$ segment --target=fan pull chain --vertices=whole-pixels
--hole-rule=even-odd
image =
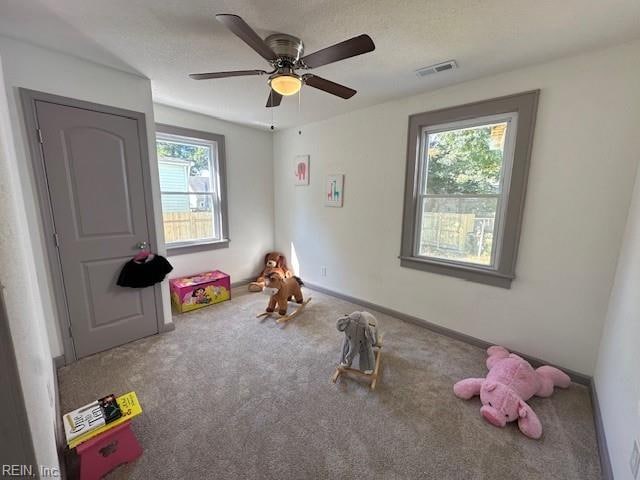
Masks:
[[[273,89],[270,88],[270,100],[271,108],[270,106],[271,116],[271,125],[270,129],[273,130],[275,129],[274,122],[274,116],[273,97]]]

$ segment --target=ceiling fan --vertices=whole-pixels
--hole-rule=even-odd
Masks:
[[[346,99],[356,94],[355,90],[310,73],[298,74],[295,70],[308,70],[373,51],[375,46],[371,38],[366,34],[360,35],[304,56],[304,45],[301,39],[291,35],[279,33],[271,35],[263,40],[240,16],[229,14],[217,14],[217,19],[271,64],[273,71],[257,70],[246,70],[190,74],[190,79],[201,80],[241,76],[268,75],[271,89],[266,106],[267,108],[279,106],[283,96],[293,95],[299,92],[303,84]]]

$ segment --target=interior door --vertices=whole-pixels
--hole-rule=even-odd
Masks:
[[[141,151],[137,119],[38,100],[36,100],[36,116],[40,131],[45,170],[51,204],[72,337],[77,359],[158,332],[155,295],[159,293],[155,287],[140,289],[123,288],[115,284],[122,266],[136,253],[138,242],[149,242],[149,224],[146,210]]]

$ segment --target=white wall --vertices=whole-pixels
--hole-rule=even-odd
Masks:
[[[29,415],[29,425],[38,465],[57,467],[58,463],[56,448],[55,381],[43,305],[43,296],[37,287],[37,271],[32,253],[32,244],[23,215],[23,194],[20,181],[20,170],[17,165],[7,98],[1,64],[0,65],[0,264],[0,295],[4,296],[25,404]]]
[[[37,204],[37,196],[30,166],[31,162],[25,137],[24,124],[17,87],[22,87],[145,113],[150,144],[151,171],[154,201],[159,204],[159,188],[157,166],[155,159],[155,132],[150,81],[145,78],[116,70],[73,57],[0,36],[0,54],[3,58],[5,79],[8,92],[9,108],[16,148],[15,168],[21,172],[22,204],[30,238],[33,243],[33,259],[38,270],[47,274],[37,276],[37,284],[42,296],[42,305],[45,315],[52,356],[62,355],[63,350],[54,303],[51,291],[49,270],[45,255],[44,239]],[[171,322],[171,315],[167,281],[163,285],[163,299],[165,306],[165,322]],[[156,211],[156,228],[160,235],[158,250],[164,252],[160,212]]]
[[[31,164],[26,137],[18,90],[22,87],[145,113],[149,143],[150,169],[153,201],[156,206],[154,219],[159,238],[156,248],[160,254],[165,254],[155,142],[155,120],[150,79],[0,36],[0,54],[3,58],[9,108],[16,148],[15,168],[21,172],[22,203],[29,235],[33,244],[33,260],[38,271],[48,273],[37,277],[37,285],[41,295],[51,354],[55,357],[63,354],[63,349],[51,286],[43,233],[40,220],[34,179],[30,168],[22,168]],[[261,255],[273,248],[273,216],[272,135],[268,132],[238,125],[177,109],[158,105],[157,121],[222,134],[226,136],[231,247],[226,249],[197,254],[174,256],[170,258],[175,267],[172,276],[198,272],[208,268],[218,268],[231,274],[234,281],[247,279],[255,274],[261,261]],[[167,280],[162,285],[165,323],[172,322]]]
[[[272,134],[266,131],[239,125],[203,115],[163,105],[155,104],[155,117],[157,122],[165,124],[225,135],[230,246],[229,248],[176,255],[172,255],[169,259],[174,268],[169,277],[192,274],[212,269],[219,269],[229,274],[233,283],[255,277],[266,253],[273,249],[274,236],[273,231],[274,216],[273,205],[273,147]]]
[[[640,377],[638,373],[640,362],[640,169],[637,175],[632,203],[629,212],[625,234],[600,346],[598,361],[595,373],[595,384],[604,425],[608,449],[615,478],[619,480],[632,479],[629,463],[634,439],[640,441]],[[640,159],[640,153],[636,152],[636,158]]]
[[[428,320],[454,330],[500,344],[586,374],[593,374],[603,320],[613,279],[640,148],[638,86],[640,75],[640,42],[625,45],[498,75],[371,107],[301,127],[278,132],[274,138],[276,247],[290,254],[304,280]],[[399,267],[408,115],[538,88],[541,92],[520,247],[515,280],[510,291],[458,279]],[[344,209],[323,207],[323,182],[327,173],[346,173]],[[294,155],[311,154],[310,187],[294,187],[292,175]],[[327,266],[327,277],[319,276],[322,265]]]
[[[42,465],[57,466],[55,438],[54,379],[51,358],[62,355],[63,350],[53,296],[37,199],[18,89],[22,87],[141,112],[146,114],[154,205],[158,205],[154,219],[159,237],[156,249],[165,254],[155,144],[155,123],[150,80],[145,78],[0,36],[0,56],[4,70],[0,76],[6,86],[6,95],[0,90],[0,222],[0,282],[6,287],[7,307],[36,450],[37,460]],[[226,136],[231,248],[207,253],[171,257],[175,275],[200,271],[206,268],[219,268],[230,273],[234,281],[248,278],[256,272],[264,252],[273,248],[273,145],[270,133],[158,105],[158,121],[222,134]],[[172,321],[166,280],[163,286],[164,323]]]

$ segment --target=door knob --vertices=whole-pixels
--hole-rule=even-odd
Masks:
[[[144,241],[137,243],[137,248],[141,250],[144,250],[149,249],[149,245],[148,242]]]

